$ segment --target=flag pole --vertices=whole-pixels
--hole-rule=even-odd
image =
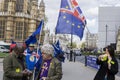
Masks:
[[[72,57],[72,52],[73,54],[72,47],[72,40],[73,36],[71,32],[71,43],[70,54],[70,60],[68,61],[72,61],[73,60]]]
[[[73,27],[71,25],[71,39],[70,52],[70,60],[68,61],[73,61],[72,55],[73,55],[72,45],[73,39]]]
[[[41,30],[39,36],[38,44],[37,51],[37,55],[38,53],[40,41],[40,37],[42,32],[42,28],[44,24],[44,22],[42,22],[42,25]],[[43,19],[42,18],[42,20],[43,20]]]
[[[42,29],[44,22],[43,21],[41,27],[40,31],[41,29],[39,36],[38,44],[37,49],[37,56],[38,54],[40,41],[40,38],[42,30]],[[35,76],[35,72],[36,68],[34,65],[34,68],[32,80],[34,80]],[[41,22],[43,20],[42,18]]]

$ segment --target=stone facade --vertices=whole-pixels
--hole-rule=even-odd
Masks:
[[[118,29],[117,40],[116,50],[119,54],[120,52],[120,29]]]
[[[86,47],[86,48],[90,49],[94,49],[97,48],[97,44],[98,36],[97,34],[93,33],[92,34],[87,32],[86,35],[86,45],[85,43]]]
[[[10,42],[11,40],[12,39],[17,42],[21,42],[26,41],[24,40],[28,38],[28,36],[29,36],[35,31],[39,24],[41,20],[45,18],[45,5],[43,1],[44,0],[41,0],[41,1],[39,5],[37,0],[0,0],[0,40],[7,42]],[[40,35],[43,36],[43,35],[44,34]],[[42,33],[44,33],[43,31]],[[40,41],[42,41],[41,39]]]

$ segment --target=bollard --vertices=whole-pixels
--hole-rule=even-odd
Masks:
[[[70,57],[69,61],[73,61],[73,57],[72,56],[73,52],[74,51],[70,50]]]
[[[85,66],[87,66],[87,56],[85,54]]]
[[[76,54],[74,52],[74,63],[76,59]]]

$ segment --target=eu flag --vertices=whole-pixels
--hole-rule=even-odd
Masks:
[[[60,45],[59,40],[56,42],[57,43],[52,45],[54,49],[54,56],[59,60],[62,62],[64,62],[65,58],[64,55],[64,53],[60,47]]]
[[[33,32],[32,36],[37,36],[35,35],[40,34],[41,28],[43,24],[43,20],[42,20],[39,25],[35,32]]]
[[[56,47],[60,48],[60,44],[59,40],[58,40],[55,45],[56,45]]]
[[[78,7],[78,3],[74,0],[61,0],[61,6],[60,10],[57,24],[56,29],[56,34],[72,34],[76,35],[80,37],[80,39],[82,39],[84,31],[85,26],[86,24],[86,20],[82,13],[82,12],[79,6]]]
[[[36,36],[38,33],[39,35],[44,21],[42,20],[39,25],[37,29],[33,32],[31,36],[29,36],[27,40],[25,42],[27,46],[31,43],[33,43],[33,44],[37,42]]]

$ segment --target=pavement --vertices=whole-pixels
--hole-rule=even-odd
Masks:
[[[65,63],[63,63],[62,67],[63,65],[63,76],[62,80],[93,80],[94,76],[95,76],[96,72],[95,70],[84,66],[85,65],[79,62],[70,62],[66,60]]]
[[[3,61],[3,58],[0,58],[0,63],[4,62]]]
[[[66,59],[64,63],[62,63],[62,69],[63,67],[62,71],[63,69],[63,75],[62,80],[93,80],[95,75],[97,71],[96,69],[89,67],[85,67],[83,63],[79,62],[75,61],[77,62],[70,62],[67,60]],[[3,72],[2,68],[3,70],[3,66],[2,63],[3,59],[0,59],[0,74],[1,72],[0,76],[0,80],[2,80]],[[116,76],[116,79],[114,80],[120,80],[120,76]]]
[[[89,67],[85,67],[83,63],[77,62],[70,62],[67,60],[66,59],[65,63],[62,64],[63,70],[63,76],[62,80],[93,80],[95,75],[96,75],[97,71],[96,69]],[[115,80],[120,80],[120,77],[118,76],[117,75]]]

